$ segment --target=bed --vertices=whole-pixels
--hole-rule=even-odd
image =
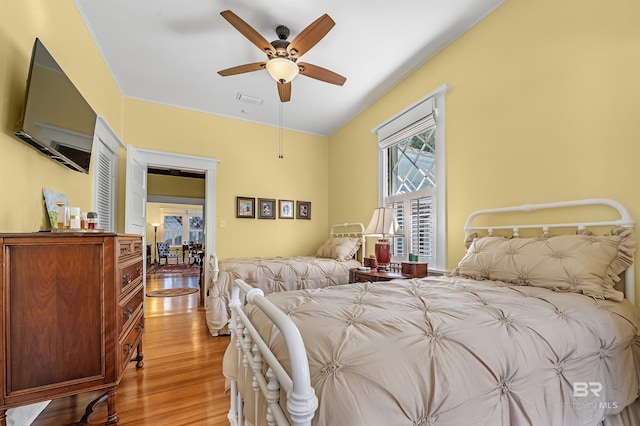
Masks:
[[[599,199],[530,205],[474,212],[466,223],[468,250],[455,269],[445,276],[274,293],[266,296],[237,279],[232,298],[231,341],[223,361],[223,371],[228,380],[231,398],[230,424],[363,425],[640,425],[640,311],[633,305],[635,283],[632,263],[636,245],[633,221],[624,207],[613,200]],[[597,205],[620,213],[615,219],[516,226],[477,226],[470,224],[480,216],[516,212],[589,207]],[[569,225],[578,231],[572,235],[551,235],[555,230]],[[520,235],[537,228],[541,233],[530,237]],[[246,292],[247,306],[243,306],[240,292]],[[495,232],[508,229],[510,234],[507,238]],[[624,298],[619,286],[622,273]]]
[[[365,255],[365,239],[363,235],[364,227],[362,223],[344,223],[331,226],[329,238],[317,249],[315,256],[274,257],[270,258],[230,258],[219,261],[214,254],[210,260],[210,268],[213,272],[206,292],[205,307],[208,329],[213,336],[229,333],[227,325],[230,319],[229,303],[234,280],[241,279],[253,287],[259,288],[266,294],[274,292],[325,287],[345,284],[349,282],[349,269],[361,266]]]

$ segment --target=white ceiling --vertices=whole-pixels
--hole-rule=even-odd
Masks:
[[[403,0],[393,3],[387,0],[315,1],[284,0],[74,0],[120,90],[127,97],[266,124],[278,126],[280,109],[276,83],[265,70],[225,77],[218,75],[217,71],[239,65],[267,60],[267,56],[235,29],[219,13],[228,8],[258,31],[268,41],[276,40],[275,27],[282,24],[291,30],[290,41],[309,24],[326,12],[337,24],[324,38],[303,56],[302,61],[326,68],[348,78],[344,86],[336,86],[300,75],[293,80],[291,101],[283,105],[283,127],[320,135],[330,135],[444,47],[501,4],[505,0]],[[238,100],[238,93],[263,100],[261,105]]]

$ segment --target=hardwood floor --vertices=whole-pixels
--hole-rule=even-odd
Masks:
[[[145,297],[145,327],[143,343],[144,367],[137,370],[132,362],[126,369],[117,392],[117,409],[121,425],[228,425],[229,396],[224,391],[224,378],[221,371],[222,358],[229,340],[228,336],[212,337],[206,327],[204,309],[198,306],[199,292],[187,296],[169,297]],[[32,425],[37,426],[57,426],[74,424],[82,418],[86,406],[101,393],[94,392],[53,400]],[[183,286],[198,287],[198,275],[166,274],[147,275],[147,291]],[[106,402],[101,402],[91,420],[91,424],[103,424],[106,420]]]

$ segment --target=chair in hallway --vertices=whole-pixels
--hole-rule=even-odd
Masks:
[[[172,253],[170,247],[169,243],[165,242],[158,242],[157,245],[158,258],[159,258],[158,264],[161,264],[163,258],[165,261],[165,265],[169,265],[169,259],[175,259],[178,265],[178,253]]]

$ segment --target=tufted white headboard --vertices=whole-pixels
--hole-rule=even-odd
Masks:
[[[465,236],[468,237],[472,232],[484,231],[491,235],[497,230],[507,230],[513,232],[513,236],[519,236],[520,231],[526,229],[540,229],[544,235],[549,235],[551,229],[565,228],[564,229],[574,228],[578,230],[595,227],[623,227],[634,228],[635,224],[628,211],[621,203],[610,199],[602,198],[569,201],[535,204],[527,204],[518,206],[480,210],[476,211],[469,215],[465,225]],[[472,223],[481,216],[496,215],[519,212],[530,213],[542,210],[574,208],[579,209],[592,207],[594,206],[607,206],[613,208],[616,212],[617,218],[610,219],[612,211],[609,208],[602,220],[585,221],[581,222],[565,221],[531,224],[531,223],[515,225],[496,225],[483,223],[481,227]],[[635,288],[634,267],[632,266],[625,270],[625,284],[624,291],[626,299],[635,304]],[[482,218],[490,223],[490,218]]]

